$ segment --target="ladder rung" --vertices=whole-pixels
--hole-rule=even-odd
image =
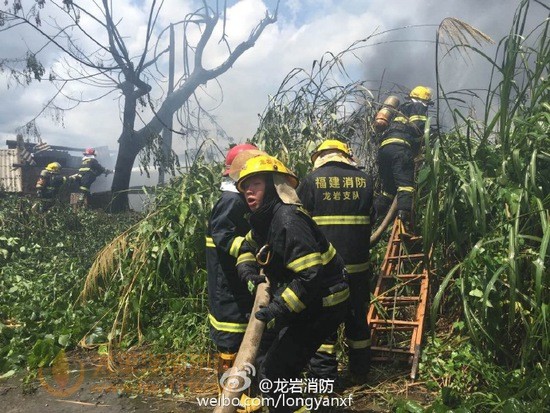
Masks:
[[[396,236],[398,237],[392,239],[393,242],[399,242],[408,243],[420,240],[422,240],[422,236],[413,236],[408,238],[404,240],[399,236]]]
[[[426,256],[422,253],[418,253],[416,254],[412,254],[393,256],[389,256],[388,255],[387,260],[396,260],[400,259],[405,260],[418,259],[422,259]]]
[[[400,236],[398,225],[394,225],[381,268],[374,293],[378,298],[373,300],[370,304],[367,319],[371,332],[373,360],[382,361],[405,359],[412,365],[411,372],[411,378],[415,379],[418,366],[420,343],[423,331],[427,292],[429,280],[428,262],[431,258],[432,250],[425,252],[422,237],[416,235],[409,238]],[[399,290],[389,293],[395,289],[407,285],[411,285],[411,291]],[[409,318],[408,309],[414,309],[414,313]],[[391,317],[400,318],[392,321]],[[395,223],[399,222],[397,217]],[[395,348],[389,346],[393,344]]]
[[[393,353],[408,354],[414,354],[407,350],[398,348],[394,348],[379,346],[372,346],[371,349],[373,351],[389,352]]]
[[[417,327],[419,323],[416,321],[395,320],[374,319],[372,319],[371,322],[373,324],[393,325],[400,326],[409,326],[412,328]]]
[[[426,275],[425,273],[418,273],[416,274],[408,274],[388,275],[383,275],[382,278],[387,279],[396,279],[394,278],[403,279],[412,279],[417,278],[421,279],[427,276]]]
[[[388,332],[399,331],[405,332],[406,331],[411,331],[411,326],[396,326],[386,327],[378,325],[373,325],[371,326],[370,327],[372,332],[371,336],[374,336],[376,332],[383,334],[388,331]]]
[[[377,300],[377,302],[381,304],[391,304],[398,303],[396,304],[405,303],[412,303],[420,301],[420,297],[396,297],[398,298],[392,297],[383,297]]]

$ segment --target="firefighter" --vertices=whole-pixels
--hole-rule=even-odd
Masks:
[[[270,406],[270,411],[307,411],[296,393],[286,393],[275,384],[276,380],[298,380],[301,372],[326,338],[334,334],[346,315],[349,293],[343,261],[301,204],[295,191],[299,180],[278,159],[265,155],[260,155],[247,160],[240,172],[237,188],[243,194],[251,212],[249,219],[251,230],[245,237],[237,262],[238,275],[245,281],[257,282],[260,267],[270,282],[271,303],[254,314],[256,318],[270,326],[275,323],[278,334],[272,342],[260,367],[260,379],[269,381],[275,385],[269,391],[264,387],[264,396],[276,401],[281,397],[292,401],[278,406]]]
[[[427,118],[428,106],[432,104],[431,99],[431,90],[424,86],[417,86],[410,92],[408,101],[399,106],[397,113],[381,136],[378,154],[378,164],[382,187],[382,192],[375,201],[375,207],[377,218],[384,216],[396,195],[397,197],[398,216],[403,226],[403,234],[412,234],[411,221],[411,216],[414,188],[414,158],[420,148]]]
[[[96,150],[93,148],[88,148],[83,152],[83,156],[78,173],[70,177],[79,183],[79,190],[81,194],[79,200],[79,204],[87,204],[90,196],[90,188],[96,178],[102,174],[106,176],[112,172],[112,171],[103,167],[96,159]]]
[[[220,188],[221,194],[211,213],[206,234],[206,262],[207,266],[210,336],[215,345],[218,352],[218,381],[224,372],[232,366],[243,338],[252,308],[254,299],[246,285],[242,283],[237,273],[236,266],[237,254],[246,234],[251,229],[245,216],[249,211],[243,196],[237,191],[234,180],[230,179],[229,172],[236,157],[244,152],[261,153],[256,146],[246,143],[233,146],[227,153],[225,160],[225,167]]]
[[[45,169],[42,170],[36,184],[36,189],[37,197],[41,200],[40,209],[43,212],[47,211],[53,204],[57,196],[62,185],[66,183],[66,177],[60,175],[61,169],[61,164],[57,162],[52,162],[47,165]]]
[[[349,279],[350,297],[350,307],[345,320],[345,331],[348,347],[349,372],[356,378],[362,378],[368,373],[370,366],[370,335],[366,318],[370,279],[369,258],[373,196],[373,182],[370,176],[357,168],[350,149],[347,144],[338,140],[324,140],[310,156],[315,169],[304,178],[297,190],[300,199],[326,237],[342,257],[345,263]],[[310,376],[337,380],[337,361],[334,347],[337,339],[336,333],[321,346],[310,362],[309,370]]]

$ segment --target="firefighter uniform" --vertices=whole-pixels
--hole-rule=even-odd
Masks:
[[[272,296],[271,304],[254,314],[257,318],[269,324],[273,321],[282,327],[271,345],[260,368],[260,378],[270,380],[272,384],[277,380],[299,379],[301,372],[317,349],[327,337],[333,335],[344,318],[348,307],[349,289],[346,281],[343,261],[307,212],[298,204],[298,198],[292,188],[293,201],[285,200],[289,186],[284,186],[284,180],[290,177],[291,187],[296,188],[298,181],[277,159],[266,156],[259,156],[248,161],[241,172],[237,187],[243,192],[242,182],[255,173],[270,172],[267,193],[275,187],[278,194],[266,199],[260,208],[250,215],[251,232],[245,237],[237,263],[239,274],[244,281],[255,277],[259,264],[270,281]],[[275,386],[264,395],[276,399],[282,395],[288,399],[299,398],[297,394],[285,393]],[[269,411],[301,411],[296,403],[288,403],[284,406],[271,407]]]
[[[47,165],[45,169],[41,171],[36,185],[37,197],[42,200],[41,210],[44,211],[51,207],[61,187],[66,181],[66,177],[60,175],[61,167],[59,163],[55,162]]]
[[[368,372],[370,365],[370,335],[366,319],[370,277],[369,257],[373,195],[373,182],[369,175],[358,169],[350,163],[351,153],[345,144],[335,140],[337,144],[343,145],[341,158],[332,158],[303,179],[297,191],[304,207],[308,210],[319,227],[344,260],[349,278],[350,295],[350,308],[345,320],[345,333],[349,350],[349,369],[352,374],[363,375]],[[335,335],[320,347],[310,363],[310,376],[337,379],[337,362],[334,346],[337,337]],[[320,146],[322,154],[327,141]]]
[[[414,193],[414,159],[421,145],[427,116],[428,105],[431,95],[429,89],[419,85],[410,92],[411,100],[399,106],[398,113],[392,120],[388,128],[381,137],[378,158],[379,173],[382,185],[382,192],[376,200],[375,206],[377,218],[385,215],[395,196],[397,195],[397,207],[400,216],[407,224],[411,213]]]
[[[79,180],[79,190],[87,196],[90,194],[90,188],[93,183],[99,175],[108,172],[97,160],[94,155],[84,155],[77,176]]]
[[[210,336],[220,353],[235,354],[238,350],[248,323],[247,317],[251,311],[253,303],[253,298],[246,286],[239,279],[236,268],[236,263],[238,252],[246,234],[250,228],[245,216],[249,210],[241,194],[240,195],[232,184],[233,190],[223,190],[220,198],[215,205],[211,214],[206,235],[206,259],[208,278],[208,292],[210,331]],[[226,187],[231,185],[227,183]]]

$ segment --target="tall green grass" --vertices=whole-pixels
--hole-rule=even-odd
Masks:
[[[439,269],[447,269],[434,299],[431,315],[434,322],[441,311],[455,299],[460,300],[468,332],[479,351],[508,368],[532,369],[541,363],[548,370],[550,343],[548,316],[549,292],[549,265],[550,215],[550,84],[549,80],[550,56],[549,20],[545,19],[530,32],[526,32],[526,21],[529,11],[530,1],[522,1],[516,13],[510,34],[499,43],[496,57],[492,60],[476,47],[469,48],[475,53],[482,54],[494,70],[485,99],[484,119],[479,122],[456,110],[454,114],[457,124],[452,131],[426,150],[426,165],[420,176],[423,234],[427,244],[440,248]],[[442,92],[443,99],[451,99],[450,94]]]

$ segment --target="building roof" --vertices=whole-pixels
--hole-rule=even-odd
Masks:
[[[12,166],[19,163],[17,149],[0,149],[0,191],[11,192],[23,192],[22,168]]]

